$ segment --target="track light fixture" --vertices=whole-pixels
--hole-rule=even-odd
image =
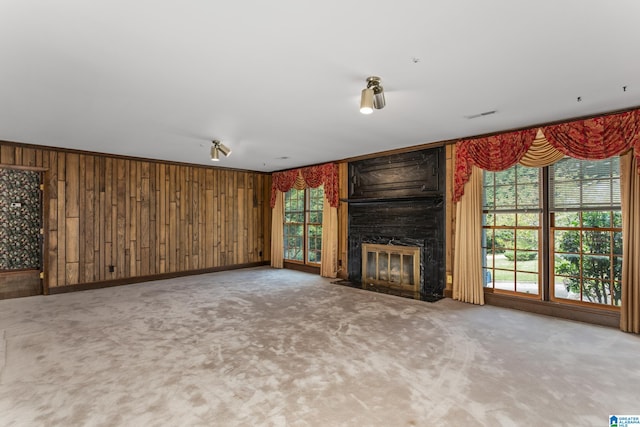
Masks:
[[[367,84],[367,88],[362,90],[361,99],[360,112],[363,114],[371,114],[374,108],[376,109],[380,109],[384,108],[386,104],[383,87],[380,84],[380,77],[375,76],[371,76],[366,79]]]
[[[217,140],[213,140],[212,142],[211,153],[211,160],[214,161],[219,161],[219,153],[221,153],[225,156],[229,156],[231,153],[231,149],[230,149],[219,141]]]

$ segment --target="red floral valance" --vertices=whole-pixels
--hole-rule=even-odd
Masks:
[[[640,120],[637,119],[640,111],[636,110],[618,114],[598,117],[590,119],[565,123],[544,127],[543,132],[549,143],[559,151],[568,156],[585,160],[599,160],[618,155],[637,145],[640,137]],[[636,155],[640,154],[638,149]]]
[[[567,156],[580,159],[595,160],[603,159],[620,154],[634,147],[635,156],[640,160],[640,109],[623,113],[598,117],[590,119],[553,125],[541,128],[550,145]],[[456,159],[453,202],[459,201],[464,192],[464,186],[469,179],[473,164],[488,171],[497,171],[506,169],[518,163],[522,157],[530,147],[535,137],[537,128],[488,137],[459,141],[456,147]]]
[[[519,131],[495,135],[489,137],[459,141],[456,147],[456,164],[453,201],[458,202],[464,191],[464,186],[469,179],[473,164],[485,170],[498,171],[506,169],[516,164],[525,154],[535,139],[537,129],[528,129],[530,130]]]
[[[304,181],[304,187],[316,188],[324,184],[324,194],[331,207],[337,207],[339,203],[338,182],[338,166],[333,163],[328,163],[322,165],[306,167],[307,168],[296,169],[280,172],[276,172],[272,174],[272,187],[270,205],[272,209],[275,205],[276,195],[276,191],[286,192],[293,188],[300,175]]]

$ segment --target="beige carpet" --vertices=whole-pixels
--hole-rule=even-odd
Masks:
[[[477,307],[446,299],[432,304],[330,284],[320,277],[292,271],[256,268],[61,295],[0,301],[0,426],[548,426],[606,426],[609,414],[640,414],[640,337],[611,329],[487,306]]]

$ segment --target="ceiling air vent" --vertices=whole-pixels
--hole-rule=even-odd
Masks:
[[[464,116],[468,119],[474,119],[479,117],[491,115],[496,113],[498,111],[494,110],[490,110],[492,111],[488,111],[477,114],[466,116]]]

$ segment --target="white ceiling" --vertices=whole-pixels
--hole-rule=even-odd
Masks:
[[[121,0],[0,0],[0,140],[209,165],[210,140],[219,138],[234,152],[218,166],[261,171],[272,171],[352,157],[377,152],[611,111],[640,105],[640,1],[550,0],[527,1],[507,0],[327,0],[217,1]],[[359,114],[359,95],[369,75],[381,76],[388,106],[367,116]],[[467,118],[494,109],[495,115]]]

